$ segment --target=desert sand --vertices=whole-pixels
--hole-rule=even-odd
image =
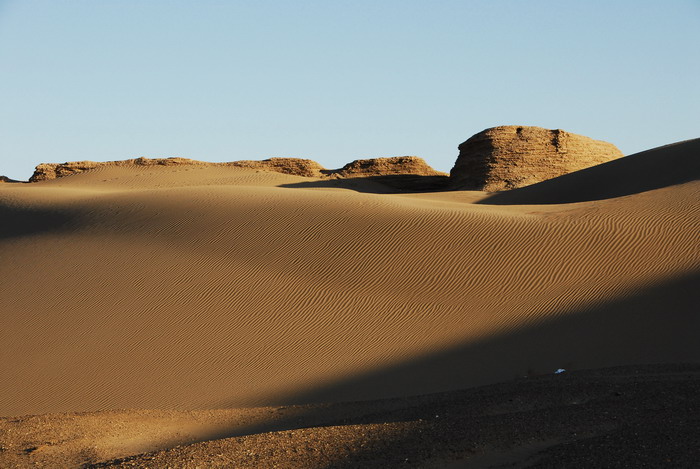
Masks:
[[[628,156],[527,187],[499,193],[435,190],[435,175],[412,176],[399,186],[374,175],[339,179],[285,174],[264,168],[212,165],[104,165],[64,177],[25,184],[0,184],[0,390],[0,466],[110,464],[172,467],[362,467],[373,463],[417,467],[493,467],[527,459],[547,467],[585,462],[588,448],[631,448],[657,440],[652,432],[678,417],[684,437],[698,436],[698,382],[700,305],[700,140],[691,140]],[[646,453],[682,461],[693,452],[669,446]],[[631,423],[646,428],[637,440],[626,435]],[[538,424],[544,414],[557,416]],[[579,371],[613,367],[613,371]]]

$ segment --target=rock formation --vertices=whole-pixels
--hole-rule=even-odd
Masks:
[[[309,159],[293,158],[272,158],[260,161],[254,160],[245,160],[227,163],[227,165],[273,171],[288,174],[307,177],[322,177],[325,168],[315,161]]]
[[[84,161],[60,163],[46,163],[38,165],[35,170],[29,181],[35,182],[54,179],[105,166],[151,166],[160,165],[167,166],[212,164],[184,158],[162,158],[152,159],[141,157],[140,158],[107,162],[102,162]]]
[[[516,126],[500,126],[487,129],[474,135],[458,147],[460,152],[456,162],[450,173],[450,186],[455,189],[493,191],[502,191],[529,185],[612,160],[623,156],[619,149],[612,144],[561,130],[551,130],[538,127]]]
[[[5,176],[0,176],[0,183],[13,183],[20,182],[15,180],[14,180]]]
[[[212,163],[182,158],[167,158],[155,159],[141,158],[107,162],[99,162],[87,161],[60,163],[45,163],[37,166],[29,182],[35,182],[54,179],[106,166],[175,166],[182,165],[231,166],[271,171],[300,176],[320,178],[344,178],[374,176],[401,175],[434,176],[446,176],[446,174],[434,170],[421,158],[410,156],[397,157],[356,160],[337,170],[328,170],[313,160],[296,158],[272,158],[260,161],[246,160],[224,163]]]
[[[383,176],[394,175],[444,176],[446,174],[435,170],[431,167],[421,158],[413,156],[396,157],[367,159],[356,160],[347,164],[340,169],[332,172],[340,177]]]

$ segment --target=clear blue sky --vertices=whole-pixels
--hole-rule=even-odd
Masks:
[[[626,154],[700,135],[700,0],[540,1],[536,0],[428,1],[395,0],[310,1],[0,0],[0,174],[26,180],[37,163],[175,156],[217,161],[288,156],[311,158],[332,169],[357,158],[404,155],[420,155],[438,169],[449,170],[457,155],[456,146],[478,131],[497,125],[520,124],[562,129],[613,142]]]

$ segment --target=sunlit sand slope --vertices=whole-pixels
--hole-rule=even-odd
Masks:
[[[639,363],[699,361],[697,288],[687,287],[700,266],[700,183],[694,179],[616,198],[565,205],[494,205],[469,203],[487,197],[482,193],[379,194],[342,189],[294,188],[308,178],[239,168],[181,167],[107,167],[52,181],[0,185],[0,335],[0,415],[127,408],[209,408],[337,399],[367,399],[455,389],[563,368],[584,368]],[[697,156],[696,142],[657,151],[655,159],[673,153],[674,164],[662,167],[681,175]],[[415,373],[431,377],[420,381],[366,379],[401,366],[414,366]],[[545,328],[558,323],[566,338],[536,333],[537,346],[517,334]],[[456,367],[435,367],[442,355],[466,347]],[[477,345],[498,341],[497,353]],[[648,177],[642,164],[636,177]]]

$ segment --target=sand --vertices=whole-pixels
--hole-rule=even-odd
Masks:
[[[175,434],[193,410],[228,409],[227,420],[252,418],[262,426],[278,406],[386,399],[440,393],[548,374],[561,367],[571,371],[619,366],[700,362],[698,277],[700,264],[699,141],[694,140],[641,153],[532,186],[498,194],[479,192],[429,192],[389,189],[375,178],[324,180],[236,167],[105,167],[50,181],[0,185],[0,305],[0,416],[54,414],[37,419],[71,419],[75,412],[107,412],[78,416],[98,422],[125,448],[119,429],[146,414],[149,424],[168,418]],[[82,462],[95,463],[158,449],[159,432],[121,451],[85,453]],[[380,418],[374,431],[379,442],[416,429],[412,424],[384,426]],[[328,441],[358,441],[363,428],[347,427]],[[39,453],[1,442],[0,458]],[[344,460],[359,452],[350,442]],[[300,463],[295,467],[330,467],[322,464]],[[166,437],[164,449],[178,438]]]

